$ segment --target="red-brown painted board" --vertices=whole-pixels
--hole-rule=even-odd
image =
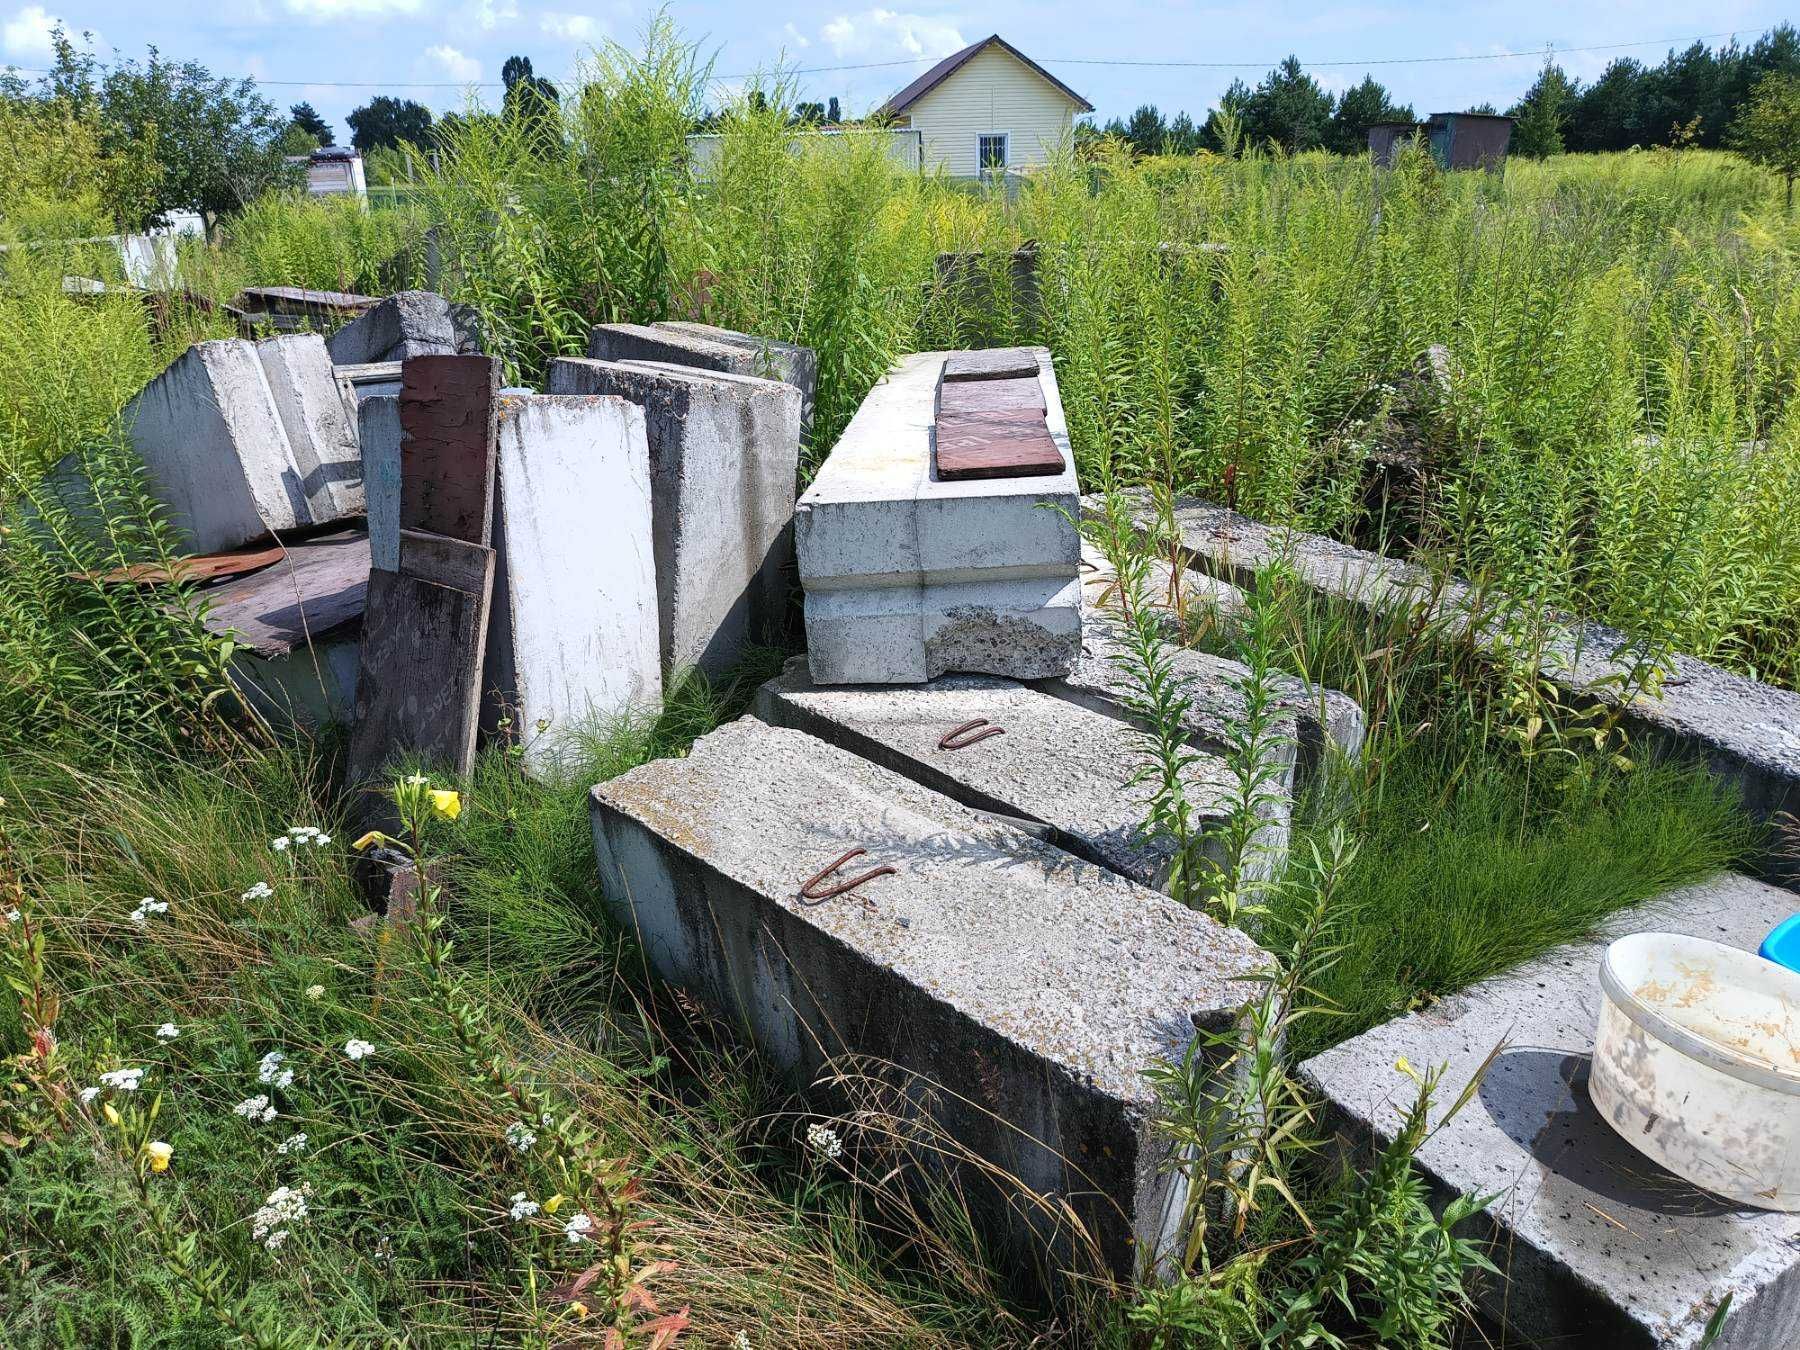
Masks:
[[[400,399],[401,439],[400,523],[402,528],[432,533],[485,547],[491,544],[500,374],[499,359],[480,355],[452,356],[416,356],[403,363]]]
[[[939,478],[948,481],[1054,475],[1063,472],[1064,460],[1041,415],[1032,420],[953,415],[939,418],[936,430],[936,465]]]
[[[939,391],[939,417],[949,414],[982,414],[996,412],[1027,412],[1042,417],[1047,408],[1039,380],[1034,376],[1029,378],[1012,378],[942,384]]]

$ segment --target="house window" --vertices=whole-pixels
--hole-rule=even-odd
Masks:
[[[1008,164],[1008,133],[992,133],[978,135],[978,164],[981,172],[1004,171]]]

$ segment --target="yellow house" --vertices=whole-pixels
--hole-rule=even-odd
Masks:
[[[920,133],[922,167],[927,170],[941,168],[953,177],[974,177],[984,171],[1026,170],[1044,165],[1054,148],[1072,137],[1075,114],[1094,111],[1091,104],[995,34],[944,59],[887,101],[874,115]]]

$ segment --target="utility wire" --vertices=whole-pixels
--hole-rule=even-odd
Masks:
[[[1304,69],[1458,63],[1590,53],[1662,46],[1672,47],[1736,37],[1733,31],[1683,38],[1651,39],[1596,45],[1559,47],[1549,43],[1544,49],[1455,55],[1314,61],[1300,62]],[[1145,60],[1071,57],[1038,59],[1039,65],[1074,65],[1131,68],[1169,68],[1269,70],[1282,61],[1231,61]],[[253,79],[260,86],[359,89],[437,89],[504,88],[500,81],[443,82],[291,80]],[[813,67],[774,67],[782,73],[793,75],[837,73],[929,64],[945,58],[924,56],[886,61]],[[0,71],[48,76],[50,70],[21,67],[0,67]],[[712,77],[716,81],[748,79],[766,70],[746,74]]]

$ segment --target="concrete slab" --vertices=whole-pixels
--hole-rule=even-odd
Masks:
[[[371,396],[358,404],[358,435],[363,461],[364,487],[372,566],[389,571],[399,571],[401,449],[402,431],[398,393]]]
[[[321,525],[364,514],[365,504],[362,467],[356,424],[348,413],[323,339],[314,333],[299,333],[259,340],[255,348],[277,406],[308,508],[309,525]]]
[[[401,361],[415,356],[470,354],[481,350],[472,317],[463,307],[452,305],[445,297],[430,291],[401,291],[385,298],[330,335],[326,342],[333,362],[344,367]]]
[[[159,498],[165,503],[188,551],[208,554],[235,548],[273,532],[306,525],[312,520],[301,476],[293,458],[281,413],[253,342],[233,339],[198,343],[181,355],[128,404],[121,418]]]
[[[792,522],[798,468],[801,396],[787,385],[763,379],[661,363],[567,358],[552,362],[547,388],[551,394],[618,395],[643,408],[650,463],[656,576],[659,601],[664,676],[693,665],[716,677],[728,669],[751,643],[778,641],[786,634],[792,584]]]
[[[525,764],[536,772],[553,770],[569,732],[660,702],[662,686],[648,454],[642,410],[617,397],[532,395],[500,398],[493,543],[498,555],[483,680],[483,726],[491,730],[509,713],[525,745]]]
[[[658,971],[743,1025],[774,1066],[805,1087],[834,1056],[856,1054],[887,1062],[905,1085],[897,1099],[1042,1196],[1067,1199],[1120,1272],[1164,1243],[1178,1201],[1150,1120],[1154,1100],[1140,1072],[1155,1059],[1181,1054],[1199,1027],[1230,1029],[1252,988],[1245,979],[1268,959],[1246,936],[851,754],[802,734],[744,718],[698,740],[686,758],[653,762],[593,790],[593,814],[604,899]],[[1035,1208],[992,1193],[972,1171],[963,1177],[989,1231],[1021,1248],[1036,1249]],[[809,877],[854,845],[869,850],[845,869],[884,866],[897,869],[845,896],[809,904],[797,894]]]
[[[813,676],[822,683],[919,683],[951,671],[1040,679],[1067,672],[1080,649],[1079,537],[1072,517],[1078,506],[1075,472],[1049,354],[1036,348],[1048,428],[1064,459],[1063,473],[1045,477],[943,482],[931,472],[931,448],[938,382],[947,353],[920,353],[906,358],[872,391],[796,508],[796,545],[806,598],[808,649]]]
[[[1699,1191],[1628,1146],[1592,1106],[1585,1086],[1598,1016],[1602,940],[1564,946],[1507,974],[1363,1034],[1307,1062],[1303,1073],[1331,1102],[1342,1139],[1354,1149],[1389,1140],[1412,1085],[1391,1067],[1401,1055],[1418,1067],[1448,1064],[1447,1092],[1458,1092],[1497,1043],[1507,1042],[1469,1106],[1425,1143],[1417,1162],[1441,1202],[1454,1193],[1501,1193],[1485,1213],[1470,1221],[1504,1275],[1477,1290],[1484,1310],[1530,1344],[1680,1348],[1696,1347],[1708,1319],[1727,1293],[1734,1301],[1717,1350],[1767,1350],[1800,1344],[1800,1215],[1744,1210]],[[1793,894],[1729,874],[1613,916],[1606,937],[1650,929],[1700,936],[1750,950],[1795,904]]]
[[[1139,883],[1164,890],[1173,853],[1167,841],[1145,837],[1141,829],[1147,790],[1131,781],[1144,763],[1144,739],[1120,720],[1090,711],[1016,682],[988,676],[946,675],[923,686],[823,688],[813,684],[802,656],[759,690],[755,711],[764,721],[806,732],[899,773],[975,809],[1026,823],[1059,847]],[[1202,823],[1226,819],[1234,780],[1222,760],[1202,757],[1183,777]],[[960,749],[941,749],[938,743],[948,731],[978,719],[1005,732]],[[1286,811],[1262,840],[1265,850],[1286,850]]]
[[[1636,743],[1699,758],[1738,794],[1751,816],[1767,821],[1800,814],[1800,692],[1774,687],[1680,654],[1657,699],[1638,698],[1627,710],[1623,722]],[[1289,558],[1299,578],[1316,591],[1367,608],[1427,596],[1430,578],[1421,568],[1307,533],[1265,526],[1222,507],[1192,500],[1176,508],[1182,543],[1199,567],[1236,581],[1277,557]],[[1618,630],[1570,619],[1549,643],[1550,661],[1544,672],[1575,704],[1616,703],[1616,692],[1605,682],[1625,669],[1612,655],[1628,642]],[[1800,859],[1771,850],[1759,863],[1770,877],[1790,885],[1800,880]],[[1442,593],[1441,608],[1451,618],[1470,592],[1465,583],[1453,581]],[[1139,515],[1148,519],[1149,503],[1139,498]]]
[[[656,330],[681,334],[750,353],[755,359],[750,368],[737,372],[779,381],[795,388],[801,395],[801,425],[803,437],[810,432],[814,412],[817,377],[817,354],[811,347],[743,333],[707,324],[682,321],[663,321],[652,325]]]

